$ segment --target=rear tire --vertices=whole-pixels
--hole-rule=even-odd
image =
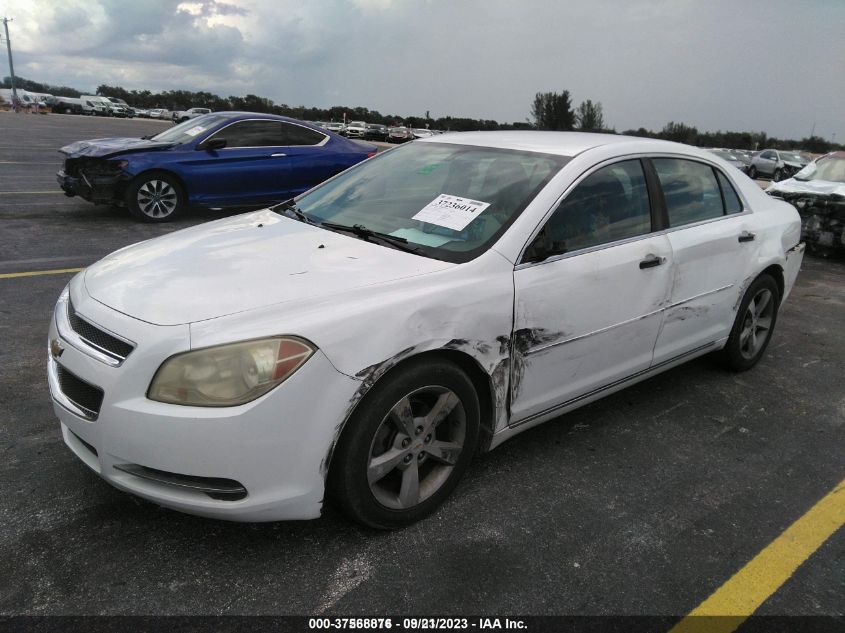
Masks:
[[[150,172],[138,176],[128,187],[125,196],[125,202],[132,216],[144,222],[158,223],[171,221],[183,211],[186,203],[186,197],[185,192],[176,178],[166,173],[158,172]]]
[[[470,379],[454,364],[440,359],[414,361],[380,381],[361,402],[347,423],[337,446],[327,482],[331,497],[351,519],[378,529],[395,529],[409,525],[432,513],[450,494],[469,465],[478,442],[480,411],[477,395]]]
[[[763,274],[756,279],[747,290],[740,304],[735,321],[728,340],[721,353],[723,363],[729,368],[735,371],[747,371],[757,364],[762,357],[770,341],[776,323],[780,301],[780,294],[778,286],[774,279],[768,274]]]

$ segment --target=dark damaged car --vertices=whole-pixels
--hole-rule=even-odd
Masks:
[[[792,178],[779,182],[774,182],[766,191],[771,195],[793,204],[801,217],[803,238],[811,250],[824,254],[829,254],[835,251],[845,252],[845,181],[845,152],[840,151],[828,154],[809,164]]]
[[[240,112],[220,112],[194,118],[152,137],[136,138],[107,138],[76,142],[59,149],[65,157],[63,168],[57,175],[59,185],[68,196],[79,196],[94,203],[124,206],[138,219],[150,222],[170,221],[187,207],[216,208],[266,205],[292,198],[374,154],[376,147],[346,139],[301,121],[279,116]]]

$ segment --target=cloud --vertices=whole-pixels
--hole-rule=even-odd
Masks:
[[[291,105],[363,105],[386,113],[470,116],[508,121],[525,119],[536,91],[569,89],[576,104],[587,98],[603,102],[606,120],[620,130],[640,126],[659,128],[671,119],[707,129],[764,130],[778,136],[807,136],[815,120],[817,133],[845,138],[839,104],[845,102],[845,85],[835,75],[836,60],[845,58],[845,44],[840,25],[845,22],[845,2],[810,0],[799,9],[787,0],[753,0],[749,2],[673,0],[574,0],[570,1],[450,0],[274,0],[216,0],[127,2],[119,0],[6,0],[19,75],[33,79],[91,89],[102,83],[140,89],[202,89],[224,95],[254,93]]]

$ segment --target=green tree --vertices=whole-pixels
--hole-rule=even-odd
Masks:
[[[600,131],[604,129],[605,125],[603,117],[603,108],[601,102],[594,103],[588,99],[580,104],[575,113],[575,118],[578,128],[583,131]]]
[[[543,130],[572,130],[575,122],[575,116],[572,108],[570,95],[568,89],[560,93],[550,92],[536,94],[532,106],[532,114],[534,118],[536,127]]]
[[[689,126],[683,123],[678,123],[671,121],[664,126],[659,134],[659,138],[666,140],[695,145],[698,139],[698,130],[693,126]]]

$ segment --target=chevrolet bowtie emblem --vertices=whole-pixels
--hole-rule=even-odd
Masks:
[[[57,359],[63,354],[64,348],[58,339],[52,339],[50,342],[50,352],[53,358]]]

